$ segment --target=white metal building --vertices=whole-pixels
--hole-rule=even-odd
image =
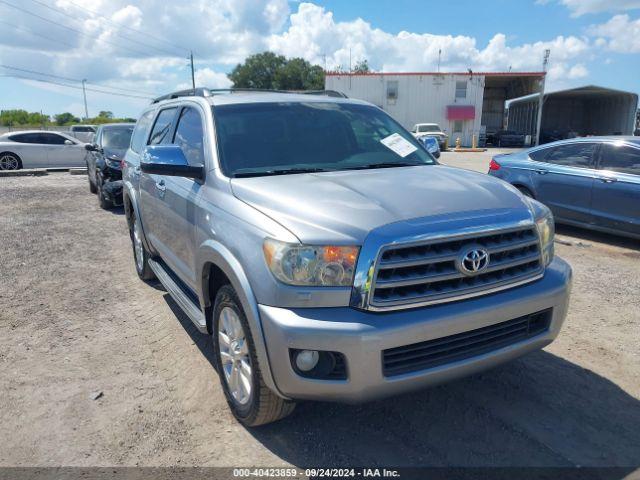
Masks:
[[[452,145],[459,136],[463,145],[471,145],[472,134],[491,133],[503,128],[504,123],[505,101],[538,92],[543,72],[444,73],[424,72],[412,73],[368,73],[362,74],[338,72],[334,73],[328,72],[325,77],[325,89],[342,92],[349,97],[365,100],[384,109],[405,127],[410,129],[415,123],[438,123],[443,130],[449,134]]]

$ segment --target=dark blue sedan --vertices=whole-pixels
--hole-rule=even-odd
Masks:
[[[512,184],[523,193],[544,203],[552,210],[557,223],[564,223],[632,237],[640,239],[640,137],[588,137],[560,141],[536,147],[512,154],[495,156],[491,161],[489,173]]]

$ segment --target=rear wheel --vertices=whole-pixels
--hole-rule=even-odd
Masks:
[[[20,158],[16,155],[12,153],[2,153],[0,156],[0,170],[18,170],[22,168],[22,164]]]
[[[131,216],[130,234],[132,242],[136,271],[138,275],[142,280],[147,281],[155,279],[155,275],[148,263],[150,256],[144,245],[142,238],[142,232],[139,220],[137,218],[133,212]]]
[[[229,284],[219,288],[215,301],[212,338],[217,369],[225,396],[233,414],[243,424],[250,427],[271,423],[287,416],[295,409],[295,403],[283,399],[275,394],[265,385],[256,355],[251,332],[236,292]]]

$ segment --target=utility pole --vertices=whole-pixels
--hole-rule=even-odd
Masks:
[[[539,145],[540,141],[541,125],[543,109],[544,97],[546,74],[548,62],[550,53],[550,49],[546,49],[544,52],[543,66],[543,70],[544,74],[541,81],[540,86],[539,100],[538,104],[537,121],[536,132],[535,145]]]
[[[441,49],[439,49],[438,56],[437,73],[440,73],[441,55]]]
[[[193,53],[191,50],[190,55],[191,75],[192,83],[192,87],[195,94],[195,77],[194,68]]]
[[[85,119],[88,119],[88,109],[87,104],[86,91],[85,87],[86,79],[84,79],[82,80],[82,84],[84,103],[85,115]]]

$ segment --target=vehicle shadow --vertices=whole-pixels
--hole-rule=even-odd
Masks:
[[[556,224],[556,233],[572,237],[575,237],[581,240],[608,244],[614,246],[640,251],[640,240],[615,235],[591,230],[585,228],[577,227],[561,224]]]
[[[624,467],[597,478],[623,478],[640,466],[640,401],[607,379],[546,351],[540,351],[495,369],[430,389],[361,405],[308,402],[300,403],[292,415],[278,422],[246,430],[265,447],[283,460],[299,467],[390,466],[523,467]],[[213,354],[208,336],[200,334],[168,295],[164,298],[186,331],[208,361],[213,365]]]

